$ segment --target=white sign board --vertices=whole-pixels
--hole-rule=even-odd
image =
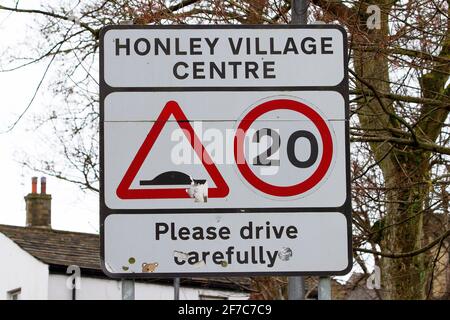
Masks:
[[[244,273],[249,271],[266,273],[277,272],[296,272],[300,270],[312,272],[325,272],[331,270],[343,270],[347,268],[348,261],[347,252],[347,222],[344,214],[333,212],[316,212],[312,213],[248,213],[243,216],[239,213],[209,214],[190,214],[188,219],[182,215],[154,214],[150,215],[132,214],[120,214],[108,216],[105,222],[105,228],[116,236],[105,239],[105,247],[115,249],[106,251],[105,256],[110,272],[115,273],[127,272],[136,273],[199,273]],[[130,264],[129,259],[140,262]],[[155,267],[154,271],[147,270],[151,266]]]
[[[193,26],[159,27],[117,26],[104,28],[101,37],[100,77],[101,99],[101,213],[102,261],[106,273],[114,277],[148,277],[187,274],[330,274],[344,274],[351,265],[348,114],[348,95],[345,30],[335,26],[318,25],[314,26]],[[227,229],[225,237],[206,238],[207,230]],[[240,230],[254,226],[258,236],[246,238]],[[235,260],[258,252],[260,258]]]
[[[189,87],[203,88],[212,87],[270,86],[279,87],[312,86],[338,86],[344,79],[344,37],[343,30],[337,27],[319,28],[256,28],[249,29],[237,28],[186,28],[181,26],[177,28],[109,28],[103,35],[104,80],[106,85],[117,88],[129,87],[148,88]]]

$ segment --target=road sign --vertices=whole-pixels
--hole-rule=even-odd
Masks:
[[[173,101],[169,101],[164,108],[159,116],[156,120],[142,145],[139,149],[117,188],[116,194],[119,198],[127,200],[138,199],[191,199],[185,187],[145,188],[130,189],[131,185],[146,158],[164,126],[171,115],[175,118],[190,145],[202,163],[201,163],[210,175],[215,186],[214,188],[208,188],[207,196],[210,198],[222,198],[228,195],[229,189],[213,161],[197,136],[193,128],[177,103]],[[173,184],[174,178],[179,171],[169,171],[159,175],[154,179],[144,182],[141,179],[141,185],[148,186],[165,184],[166,185]],[[192,181],[189,179],[184,183],[190,185]],[[183,181],[177,181],[176,184],[183,183]]]
[[[255,188],[267,194],[279,197],[290,197],[304,194],[323,180],[329,169],[334,154],[332,137],[330,130],[325,120],[313,109],[305,104],[291,99],[283,98],[285,99],[274,99],[263,103],[250,110],[240,122],[237,131],[244,137],[245,134],[258,118],[275,110],[289,110],[299,113],[307,118],[318,131],[318,139],[312,131],[305,130],[305,126],[302,126],[302,130],[297,130],[289,136],[287,147],[287,156],[291,165],[300,169],[311,168],[315,162],[317,166],[310,176],[300,182],[281,186],[272,184],[264,181],[251,168],[245,156],[244,138],[240,139],[236,135],[234,153],[237,166],[243,177]],[[299,160],[296,155],[296,150],[295,142],[301,138],[307,138],[310,150],[308,159],[303,161]],[[271,137],[273,142],[270,148],[275,144],[273,135],[276,131],[270,128],[264,128],[256,130],[256,137],[259,138],[258,133]],[[275,165],[271,160],[266,161],[266,165],[281,167],[281,162],[278,158]],[[317,142],[320,135],[321,146],[320,161],[318,158],[318,153],[319,146]],[[259,155],[253,163],[253,166],[261,166]],[[277,141],[277,149],[281,143],[280,133],[276,133]],[[265,154],[266,160],[269,155]],[[275,151],[270,151],[271,154]]]
[[[112,277],[151,277],[180,275],[255,274],[345,274],[351,266],[351,236],[347,59],[345,30],[334,25],[284,26],[111,26],[102,30],[100,44],[101,178],[101,216],[102,262],[105,272]]]

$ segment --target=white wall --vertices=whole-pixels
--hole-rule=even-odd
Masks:
[[[19,288],[21,289],[20,299],[27,300],[68,300],[72,299],[72,290],[67,288],[66,283],[68,276],[57,274],[49,274],[49,270],[48,265],[41,262],[22,249],[10,239],[1,233],[0,234],[0,300],[8,299],[7,292]],[[120,300],[122,296],[121,291],[121,282],[117,280],[88,277],[81,274],[81,289],[76,291],[76,299],[83,300]],[[136,300],[142,300],[173,299],[174,290],[172,285],[164,285],[136,282],[135,293]],[[216,297],[225,297],[229,299],[248,299],[248,295],[231,291],[223,290],[215,290],[195,288],[189,288],[182,285],[180,291],[180,299],[190,299],[194,300],[199,299],[201,295]]]
[[[81,276],[81,289],[76,291],[76,300],[98,300],[102,299],[109,300],[121,300],[121,282],[110,279],[103,279],[88,277]],[[146,283],[136,282],[135,289],[135,296],[136,300],[168,300],[173,299],[173,295],[174,291],[172,286],[168,285],[150,284]],[[220,290],[209,290],[193,288],[188,288],[182,286],[180,290],[180,299],[199,299],[199,295],[205,295],[217,297],[226,297],[230,299],[248,299],[247,295],[230,291]],[[66,287],[67,275],[51,274],[49,280],[49,300],[70,300],[72,297],[72,291]]]
[[[7,292],[21,287],[20,299],[26,300],[31,299],[48,299],[48,266],[35,258],[22,249],[4,234],[0,233],[0,300],[7,299]]]
[[[76,291],[76,300],[116,300],[121,298],[120,285],[120,281],[98,279],[94,278],[84,277],[81,274],[81,288]],[[50,274],[49,281],[49,300],[72,300],[72,289],[67,288],[66,282],[69,276],[57,274]]]
[[[136,300],[172,300],[174,296],[174,290],[173,286],[167,285],[163,285],[140,283],[136,283]],[[180,300],[198,300],[202,294],[203,295],[210,296],[219,298],[220,297],[239,300],[248,299],[248,295],[236,292],[223,290],[215,290],[195,288],[185,287],[181,284],[180,293]]]

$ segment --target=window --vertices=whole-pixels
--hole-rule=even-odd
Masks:
[[[204,294],[200,294],[199,296],[199,300],[228,300],[228,298],[224,296],[217,296]]]
[[[20,300],[21,288],[16,288],[18,289],[11,290],[7,292],[7,299],[10,300]]]

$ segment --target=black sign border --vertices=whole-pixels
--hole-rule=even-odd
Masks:
[[[318,24],[316,25],[156,25],[112,25],[104,27],[100,30],[99,42],[100,54],[99,62],[100,110],[100,198],[100,258],[102,271],[109,277],[116,279],[135,279],[181,277],[202,277],[277,276],[332,276],[344,275],[350,272],[353,266],[351,200],[350,146],[349,131],[349,105],[348,74],[348,46],[347,33],[343,26],[327,24]],[[347,192],[346,200],[341,207],[299,208],[218,208],[196,209],[111,209],[106,206],[104,188],[104,101],[108,94],[115,92],[151,92],[156,91],[171,92],[186,91],[324,91],[333,91],[338,92],[343,96],[345,103],[345,116],[346,120],[345,129],[346,140],[345,145]],[[262,272],[226,272],[170,273],[110,273],[105,266],[105,245],[104,222],[108,215],[115,214],[154,214],[159,213],[174,214],[197,213],[242,213],[245,212],[338,212],[343,214],[347,221],[348,266],[342,270],[318,271]],[[241,86],[237,87],[154,87],[150,88],[140,87],[134,87],[118,88],[107,85],[104,79],[104,36],[108,30],[129,30],[132,29],[150,29],[154,30],[163,29],[268,29],[334,29],[339,31],[343,34],[344,44],[344,80],[336,86],[304,86],[280,87],[276,86],[264,87]]]

